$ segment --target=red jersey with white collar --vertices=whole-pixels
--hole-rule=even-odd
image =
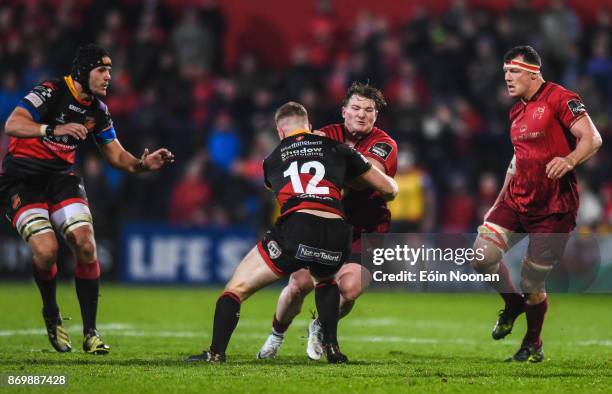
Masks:
[[[346,215],[349,221],[354,227],[354,239],[359,238],[361,233],[368,232],[388,232],[391,219],[391,215],[386,202],[377,191],[371,188],[361,190],[350,190],[342,200]],[[397,171],[397,144],[386,132],[374,126],[371,132],[355,142],[354,147],[360,153],[368,158],[372,158],[382,164],[388,176],[394,177]],[[343,143],[349,142],[347,136],[348,132],[343,124],[332,124],[319,129],[330,138]]]
[[[577,182],[575,172],[571,171],[559,179],[549,179],[546,175],[546,165],[555,157],[565,157],[575,148],[576,138],[569,131],[576,121],[587,115],[586,108],[577,94],[551,82],[545,82],[529,101],[519,101],[510,109],[510,133],[515,155],[515,175],[511,178],[505,198],[506,202],[515,210],[532,215],[543,215],[577,211],[579,203]]]

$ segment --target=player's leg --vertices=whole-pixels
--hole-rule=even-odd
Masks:
[[[520,361],[540,362],[544,360],[543,345],[541,335],[548,307],[548,301],[545,289],[545,280],[549,273],[562,258],[569,235],[569,231],[574,228],[574,217],[572,213],[561,215],[553,215],[530,229],[530,241],[527,255],[523,261],[521,269],[521,286],[526,295],[526,302],[525,309],[527,324],[527,330],[520,347],[516,354],[509,360]]]
[[[321,326],[322,352],[325,352],[329,363],[345,363],[349,360],[345,355],[340,352],[337,337],[337,330],[339,318],[339,309],[340,293],[338,285],[332,276],[322,278],[313,276],[313,280],[316,282],[315,287],[315,300],[318,316],[318,320]]]
[[[43,308],[42,312],[49,340],[56,351],[61,352],[70,352],[72,349],[68,333],[63,326],[63,321],[56,298],[57,253],[58,245],[55,234],[52,230],[50,222],[47,222],[50,231],[33,235],[29,238],[28,243],[33,255],[33,275],[43,301]]]
[[[521,235],[513,232],[521,229],[514,211],[501,203],[489,216],[487,221],[478,228],[478,235],[472,248],[483,251],[484,259],[474,259],[471,263],[475,271],[486,274],[498,274],[500,279],[498,282],[490,282],[491,287],[497,291],[504,301],[504,309],[500,311],[491,336],[496,340],[501,339],[511,333],[516,318],[524,312],[525,301],[523,296],[516,288],[511,278],[510,273],[502,258],[508,249],[520,240]]]
[[[325,353],[329,363],[344,363],[348,361],[347,357],[340,352],[337,335],[338,322],[340,318],[340,289],[336,279],[344,267],[344,262],[350,254],[351,249],[352,227],[343,220],[335,219],[319,219],[321,224],[319,233],[321,238],[314,237],[310,239],[305,239],[302,247],[310,249],[310,253],[295,254],[299,260],[301,255],[310,256],[309,270],[315,284],[315,300],[318,316],[317,323],[320,333],[313,335],[313,322],[309,327],[309,341],[307,351],[308,357],[315,360],[320,359],[321,353]],[[311,339],[314,335],[318,340],[321,349],[314,349]],[[316,351],[313,358],[313,350],[319,350],[320,354]],[[331,256],[329,257],[315,257],[317,256]],[[318,254],[317,251],[326,251]]]
[[[88,225],[83,225],[66,232],[66,239],[74,253],[76,262],[75,271],[75,286],[80,308],[83,325],[83,333],[84,337],[83,350],[88,353],[95,354],[106,354],[110,351],[110,347],[104,343],[97,331],[97,321],[98,302],[100,287],[100,266],[97,257],[93,228],[89,222]]]
[[[81,312],[84,339],[83,344],[83,351],[92,354],[107,354],[110,349],[102,340],[97,331],[96,323],[100,285],[100,267],[97,258],[96,245],[94,237],[93,220],[89,209],[84,187],[81,179],[77,176],[70,174],[55,177],[51,183],[49,192],[51,221],[57,230],[64,238],[74,254],[75,260],[75,286]]]
[[[340,319],[348,315],[354,306],[356,300],[371,283],[371,273],[359,263],[348,262],[344,264],[336,275],[336,279],[340,292],[339,317]]]
[[[232,277],[225,287],[224,291],[217,300],[214,318],[212,341],[209,350],[200,355],[190,356],[186,361],[225,362],[225,353],[232,334],[238,323],[241,303],[258,290],[278,280],[283,275],[270,267],[256,245],[243,259],[236,269]]]
[[[71,345],[67,332],[63,327],[63,323],[56,298],[57,253],[58,243],[49,217],[48,206],[45,200],[44,190],[47,184],[40,180],[33,180],[29,182],[12,180],[4,176],[0,176],[8,201],[3,201],[1,205],[6,205],[6,215],[20,235],[28,245],[33,254],[33,275],[41,296],[43,304],[42,312],[49,340],[53,347],[59,352],[71,352]]]
[[[294,318],[300,313],[304,299],[308,293],[313,290],[314,285],[307,269],[301,269],[291,274],[287,285],[281,292],[277,303],[277,307],[273,317],[272,330],[265,342],[257,353],[257,358],[262,359],[266,359],[275,357],[279,350],[284,340],[284,335]]]

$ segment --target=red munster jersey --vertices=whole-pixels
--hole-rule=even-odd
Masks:
[[[354,227],[354,238],[359,238],[361,233],[368,232],[388,232],[391,219],[391,215],[386,202],[378,192],[371,188],[361,190],[350,190],[342,200],[347,218]],[[388,176],[394,177],[397,171],[397,144],[386,132],[374,126],[371,132],[355,143],[354,148],[366,157],[371,158],[382,164]],[[329,137],[343,143],[347,143],[347,131],[343,124],[332,124],[319,129]]]
[[[531,215],[545,215],[557,213],[574,212],[578,209],[579,202],[576,176],[574,170],[559,179],[549,179],[546,175],[546,165],[555,157],[565,157],[575,148],[576,140],[569,130],[580,118],[587,115],[586,108],[577,94],[551,82],[545,82],[534,96],[527,102],[521,100],[510,109],[511,128],[510,133],[516,159],[515,166],[516,171],[509,184],[505,199],[510,206],[517,211]]]

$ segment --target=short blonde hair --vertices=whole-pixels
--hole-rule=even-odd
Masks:
[[[288,117],[302,117],[306,119],[308,118],[308,114],[306,109],[301,103],[291,101],[284,104],[276,110],[275,115],[275,121],[276,125],[281,120]]]

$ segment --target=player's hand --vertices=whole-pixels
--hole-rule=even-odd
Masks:
[[[88,131],[84,125],[76,123],[68,123],[56,126],[54,132],[54,136],[60,136],[67,135],[72,137],[78,140],[86,140]]]
[[[167,163],[173,163],[175,158],[174,154],[165,148],[161,148],[150,154],[148,149],[145,149],[141,157],[142,164],[143,168],[149,171],[155,171],[161,168]]]
[[[312,132],[313,134],[325,137],[327,136],[323,131],[319,130],[313,130]]]
[[[568,172],[573,170],[575,166],[573,162],[570,159],[562,157],[554,157],[546,166],[546,174],[549,179],[558,179],[564,176]]]

